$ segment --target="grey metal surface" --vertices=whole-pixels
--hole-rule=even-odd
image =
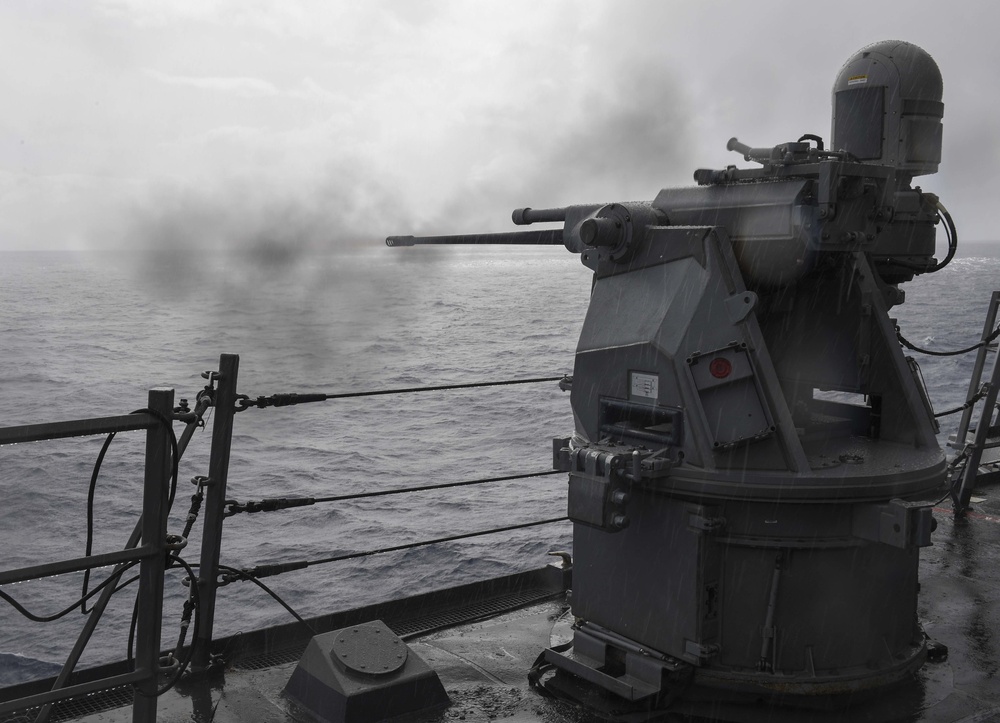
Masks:
[[[609,699],[598,701],[621,713],[620,720],[769,722],[774,723],[830,723],[848,721],[911,723],[949,723],[961,721],[990,721],[1000,716],[1000,692],[994,682],[1000,666],[1000,647],[995,631],[1000,630],[1000,568],[993,563],[1000,555],[1000,488],[989,488],[986,501],[978,505],[965,524],[954,525],[949,509],[934,512],[940,525],[934,546],[924,549],[920,566],[919,618],[925,629],[950,650],[946,660],[926,665],[903,682],[866,701],[855,701],[846,708],[830,710],[737,705],[717,694],[690,701],[678,713],[640,715]],[[601,714],[586,712],[573,705],[543,697],[529,688],[526,673],[542,649],[571,639],[574,619],[563,600],[554,600],[431,633],[410,641],[413,649],[439,674],[452,703],[443,711],[404,718],[409,723],[444,723],[494,720],[509,723],[592,723],[608,719]],[[300,721],[280,693],[292,672],[294,662],[252,670],[228,669],[223,678],[210,679],[166,694],[160,702],[160,722],[205,721],[224,723],[267,721]],[[87,723],[120,723],[130,719],[130,710],[124,708],[76,718]]]
[[[136,605],[135,672],[145,674],[145,678],[137,683],[133,705],[134,723],[155,723],[160,669],[161,633],[163,615],[164,577],[166,558],[168,504],[174,460],[170,442],[173,432],[170,423],[146,431],[145,480],[143,489],[142,528],[142,546],[157,549],[159,554],[141,562],[140,567]],[[169,388],[156,388],[149,391],[149,409],[165,420],[171,420],[174,403],[174,390]]]
[[[335,630],[379,619],[385,620],[395,634],[409,639],[439,630],[454,628],[471,621],[488,619],[562,595],[568,584],[568,572],[557,563],[544,568],[344,611],[335,611],[309,621],[313,629],[321,631]],[[256,631],[248,631],[215,641],[213,652],[223,654],[227,667],[213,669],[214,674],[185,677],[178,686],[161,697],[160,720],[187,720],[178,709],[200,721],[212,720],[213,710],[223,697],[231,705],[256,714],[243,718],[248,721],[268,720],[270,703],[260,707],[265,698],[256,687],[257,676],[272,676],[275,669],[285,671],[279,685],[284,685],[313,635],[296,622]],[[73,698],[55,705],[51,721],[82,720],[93,714],[97,720],[117,721],[129,719],[130,710],[123,708],[132,702],[133,692],[131,686]],[[123,662],[77,672],[74,681],[92,682],[124,673],[130,668]],[[14,689],[5,689],[6,699],[36,694],[51,687],[51,680],[21,684]],[[13,716],[11,723],[24,723],[25,715],[34,716],[23,711]],[[95,683],[86,690],[99,690],[107,683]],[[9,718],[0,715],[1,723],[8,723]]]
[[[833,86],[834,108],[832,143],[834,150],[847,150],[862,160],[898,168],[915,176],[936,172],[941,158],[943,102],[943,81],[937,64],[927,52],[915,45],[896,40],[878,42],[861,49],[848,60],[839,73]]]
[[[733,137],[727,146],[761,167],[695,171],[696,188],[662,189],[652,201],[514,211],[515,224],[562,220],[564,245],[594,272],[594,287],[577,349],[571,392],[575,434],[554,440],[554,467],[569,473],[568,511],[575,523],[573,612],[582,620],[575,651],[547,653],[565,691],[570,677],[633,700],[640,687],[619,685],[644,649],[689,666],[692,677],[724,694],[787,701],[859,695],[897,683],[923,664],[928,649],[916,620],[918,550],[930,544],[933,521],[927,507],[914,501],[942,493],[947,465],[921,384],[900,350],[888,310],[905,299],[897,284],[944,266],[934,258],[935,224],[942,213],[953,241],[956,233],[937,197],[911,185],[914,176],[934,172],[940,160],[942,76],[928,53],[908,43],[889,41],[864,48],[847,61],[834,86],[833,149],[813,134],[768,148],[754,148]],[[684,695],[667,675],[645,692],[654,701]],[[472,235],[451,242],[477,243]]]
[[[355,672],[373,675],[383,675],[395,672],[404,666],[409,653],[404,642],[397,636],[381,621],[372,622],[346,628],[340,631],[330,641],[330,655],[341,663],[347,669]]]
[[[409,652],[406,645],[379,619],[313,637],[282,692],[293,704],[290,709],[294,715],[299,708],[325,723],[374,723],[447,705],[448,699],[437,674],[420,657]]]
[[[199,626],[193,649],[192,666],[196,669],[206,669],[211,665],[210,648],[213,636],[216,598],[228,475],[239,369],[239,356],[234,354],[221,354],[218,372],[207,372],[210,383],[214,379],[218,381],[215,399],[212,441],[209,464],[209,477],[205,484],[204,520],[200,558],[198,584],[200,603],[197,611]]]

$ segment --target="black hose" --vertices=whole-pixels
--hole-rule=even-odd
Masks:
[[[956,227],[952,218],[944,206],[938,200],[937,205],[937,215],[943,221],[948,241],[948,249],[945,259],[932,267],[928,268],[924,266],[899,259],[893,259],[891,264],[921,273],[933,273],[939,271],[949,264],[957,252],[958,236]]]
[[[68,607],[58,613],[47,616],[37,615],[29,611],[10,595],[0,589],[0,598],[9,604],[25,617],[30,620],[41,623],[52,622],[65,616],[81,605],[88,599],[92,597],[109,585],[117,581],[124,572],[136,565],[139,561],[133,561],[126,564],[119,570],[112,572],[109,577],[84,595],[81,599],[74,602]],[[137,580],[139,576],[135,576],[114,588],[115,593]]]
[[[911,350],[916,352],[934,356],[956,356],[974,351],[995,340],[1000,334],[1000,325],[987,337],[978,343],[963,349],[948,351],[936,351],[924,349],[916,346],[903,337],[898,326],[895,329],[897,338],[902,345]]]
[[[224,570],[245,580],[254,583],[275,600],[299,622],[306,626],[313,635],[317,635],[317,631],[304,619],[286,602],[276,593],[265,584],[258,580],[248,573],[230,566],[220,564],[218,566],[220,570]]]
[[[88,491],[87,512],[87,536],[85,548],[85,556],[89,557],[92,552],[94,533],[94,502],[97,482],[102,464],[111,443],[116,436],[116,432],[111,432],[106,438],[93,469]],[[88,590],[91,570],[88,568],[84,573],[81,593],[83,597],[80,603],[81,614],[86,614],[90,612],[87,608],[85,603],[88,598]]]

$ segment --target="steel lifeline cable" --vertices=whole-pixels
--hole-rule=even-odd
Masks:
[[[495,382],[480,382],[370,391],[341,393],[285,393],[268,396],[258,396],[255,400],[247,395],[236,395],[237,412],[254,407],[259,408],[288,406],[306,403],[352,398],[398,394],[505,386],[560,381],[567,379],[566,375],[555,377],[534,378],[518,380],[507,380]]]
[[[566,521],[569,517],[553,518],[471,532],[366,551],[356,552],[316,559],[261,565],[251,568],[244,568],[234,575],[221,575],[223,585],[241,579],[267,577],[306,568],[312,566],[405,550],[435,544],[460,540],[480,536]]]
[[[554,381],[565,382],[568,378],[566,374],[558,377],[534,378],[493,382],[482,382],[345,393],[285,393],[258,397],[254,400],[247,395],[236,395],[237,411],[244,411],[254,407],[258,408],[277,407],[332,400],[397,394],[464,389],[550,382]],[[341,501],[411,492],[423,491],[504,481],[554,474],[555,471],[528,473],[457,482],[317,498],[269,498],[243,503],[227,499],[225,517],[243,513],[253,513],[274,511],[326,502]]]
[[[269,498],[241,503],[235,500],[225,500],[226,510],[224,515],[228,517],[243,513],[269,512],[321,503],[345,501],[406,493],[508,481],[559,474],[557,469],[544,471],[462,481],[357,493],[316,498],[308,497],[299,498],[295,497]]]
[[[259,578],[273,576],[317,565],[348,560],[514,530],[566,521],[567,517],[540,520],[366,551],[347,553],[314,560],[305,560],[261,565],[241,569],[220,565],[220,586],[239,581],[249,581],[259,586],[302,623],[309,625],[279,596],[260,582]],[[244,394],[236,396],[236,411],[241,412],[254,407],[260,409],[334,400],[398,394],[456,390],[551,382],[560,382],[560,390],[568,390],[571,378],[567,375],[562,376],[404,388],[358,392],[336,393],[283,393],[253,398]],[[341,501],[521,479],[556,474],[556,469],[539,472],[510,475],[480,479],[317,498],[269,498],[243,503],[233,500],[226,500],[226,517],[242,513],[268,512],[326,502]]]

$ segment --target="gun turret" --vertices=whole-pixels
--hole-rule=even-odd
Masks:
[[[944,483],[946,466],[923,388],[901,353],[887,309],[905,300],[898,284],[942,267],[955,252],[955,227],[937,197],[910,185],[915,175],[935,172],[940,156],[941,79],[933,59],[918,47],[893,41],[867,47],[848,60],[834,86],[834,150],[813,134],[766,149],[731,140],[727,146],[761,167],[696,171],[697,187],[663,189],[650,201],[514,210],[514,224],[563,223],[561,230],[446,237],[391,237],[387,243],[561,243],[595,272],[592,293],[576,354],[571,396],[576,427],[572,436],[554,440],[554,466],[568,473],[568,515],[574,522],[574,655],[547,650],[544,658],[558,669],[553,684],[574,676],[631,699],[671,700],[670,680],[691,680],[697,688],[807,705],[852,699],[908,677],[925,661],[927,644],[916,623],[918,548],[930,544],[931,508],[907,501],[929,495]],[[935,225],[944,218],[950,251],[941,264],[935,258]]]

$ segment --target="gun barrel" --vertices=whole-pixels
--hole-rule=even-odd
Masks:
[[[431,244],[484,245],[563,245],[563,229],[554,229],[496,233],[448,235],[444,236],[391,236],[386,238],[386,245],[392,247]]]
[[[512,214],[512,219],[515,225],[528,225],[538,222],[563,222],[566,218],[567,208],[534,209],[527,207],[515,209]]]

